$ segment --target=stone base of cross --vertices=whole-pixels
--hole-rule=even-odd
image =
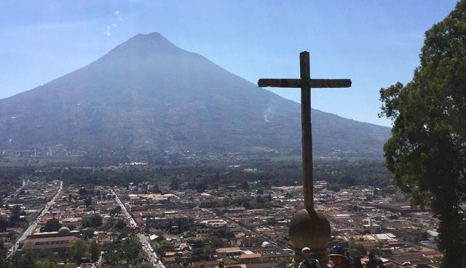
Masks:
[[[305,247],[311,248],[312,257],[319,260],[321,268],[326,268],[328,263],[327,248],[326,248],[331,234],[330,225],[327,219],[323,214],[312,209],[302,209],[295,214],[292,218],[289,225],[289,235],[295,251],[294,260],[294,266],[298,267],[299,263],[303,260],[301,249]]]
[[[327,251],[326,247],[330,237],[330,224],[324,215],[314,210],[313,187],[313,168],[312,145],[311,103],[311,88],[342,88],[351,86],[351,79],[310,79],[310,61],[308,52],[300,52],[300,71],[301,75],[300,79],[260,79],[258,82],[259,87],[273,87],[296,88],[301,88],[301,112],[302,138],[303,186],[303,192],[305,209],[301,210],[292,217],[289,228],[289,234],[292,242],[295,247],[295,268],[302,259],[301,249],[304,247],[310,247],[314,257],[320,261],[321,268],[327,268]]]

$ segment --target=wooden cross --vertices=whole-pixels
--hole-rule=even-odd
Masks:
[[[351,79],[310,79],[310,67],[309,52],[304,51],[300,53],[300,79],[259,79],[258,84],[259,87],[271,87],[294,88],[301,88],[301,113],[302,135],[302,139],[303,183],[304,206],[308,210],[314,210],[313,187],[313,169],[312,146],[311,106],[311,88],[346,88],[351,87]]]

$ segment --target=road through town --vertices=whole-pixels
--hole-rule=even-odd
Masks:
[[[165,268],[165,267],[150,244],[150,241],[146,234],[140,231],[138,231],[137,237],[138,237],[142,245],[143,249],[146,253],[149,258],[150,262],[157,268]],[[123,204],[118,196],[112,188],[111,190],[112,194],[116,197],[114,198],[121,208],[123,213],[124,213],[126,218],[127,218],[131,225],[135,230],[139,230],[138,226],[136,222],[132,216],[128,211],[125,205]]]
[[[25,240],[28,235],[32,234],[35,229],[37,225],[41,220],[43,216],[47,214],[49,210],[55,203],[55,201],[59,195],[62,190],[63,186],[63,182],[59,181],[60,185],[59,188],[56,193],[51,200],[47,203],[45,207],[39,215],[22,234],[17,240],[14,245],[10,248],[7,258],[9,258],[15,254],[19,247],[19,244],[24,240]]]

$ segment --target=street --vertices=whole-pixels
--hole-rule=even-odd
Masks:
[[[41,220],[44,215],[48,213],[49,209],[52,207],[55,202],[56,199],[59,195],[63,187],[63,183],[61,180],[59,188],[53,198],[47,203],[45,207],[39,215],[34,221],[22,234],[17,240],[13,246],[11,247],[7,256],[7,259],[14,255],[18,249],[21,242],[26,239],[27,236],[31,234],[36,229],[37,225]]]
[[[161,261],[152,247],[149,239],[145,234],[139,231],[137,235],[138,238],[142,245],[143,249],[147,254],[148,258],[149,256],[150,261],[155,267],[160,268],[165,268],[165,267]],[[123,212],[127,218],[131,225],[131,226],[137,230],[139,230],[137,224],[120,199],[113,189],[111,189],[112,194],[115,196],[115,199],[120,206]]]
[[[29,179],[27,182],[24,180],[23,179],[22,186],[15,191],[16,192],[12,194],[5,198],[3,202],[5,204],[7,204],[11,198],[12,197],[16,197],[19,193],[29,182]]]

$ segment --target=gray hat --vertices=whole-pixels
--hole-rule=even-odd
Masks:
[[[304,247],[303,249],[302,247],[302,252],[310,251],[309,252],[312,250],[308,247]]]

